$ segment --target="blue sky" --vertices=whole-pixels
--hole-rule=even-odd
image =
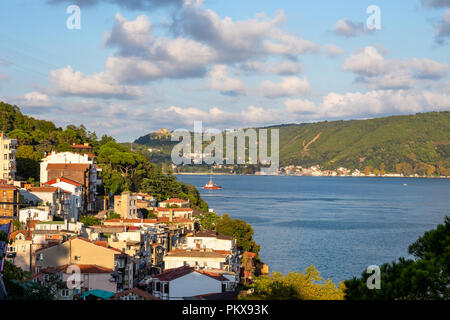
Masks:
[[[161,127],[175,128],[193,128],[193,121],[203,121],[204,127],[229,128],[340,119],[354,119],[450,109],[450,0],[360,1],[264,1],[136,0],[129,2],[114,0],[18,0],[1,3],[0,10],[0,100],[18,105],[25,114],[53,121],[59,125],[82,124],[100,135],[106,133],[122,141],[128,141]],[[66,26],[67,6],[77,4],[81,11],[81,29],[70,30]],[[365,11],[370,4],[380,7],[381,30],[369,31],[365,23],[369,16]]]

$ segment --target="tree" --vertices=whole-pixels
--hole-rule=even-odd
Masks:
[[[254,231],[251,225],[242,220],[236,219],[232,219],[229,215],[225,214],[215,223],[215,229],[216,231],[225,235],[232,236],[237,240],[237,244],[240,249],[244,251],[252,252],[258,254],[260,249],[260,246],[256,244],[253,238]]]
[[[368,176],[372,173],[373,167],[371,166],[366,166],[364,169],[364,173],[367,177]]]
[[[3,278],[7,293],[8,293],[8,299],[13,300],[53,300],[54,296],[51,291],[50,287],[44,287],[37,284],[28,279],[31,277],[31,274],[14,265],[8,261],[5,261],[5,265],[3,273]]]
[[[305,272],[292,272],[286,275],[276,272],[272,273],[269,277],[261,277],[256,279],[252,286],[254,291],[250,296],[240,297],[244,299],[279,300],[343,300],[345,287],[341,282],[337,287],[330,279],[323,281],[319,273],[314,266],[310,266]]]
[[[409,163],[400,163],[395,166],[397,174],[398,173],[400,173],[404,175],[405,176],[409,176],[413,174],[413,169],[411,164]]]
[[[81,216],[81,221],[85,226],[89,226],[98,225],[100,224],[100,220],[97,218],[93,216],[83,216],[82,218]]]
[[[409,259],[399,258],[399,260],[391,263],[384,264],[380,267],[381,275],[381,290],[369,290],[366,285],[367,280],[370,275],[364,272],[361,277],[345,281],[346,288],[345,293],[345,298],[351,300],[359,300],[374,299],[379,300],[410,299],[415,300],[419,299],[424,300],[448,300],[450,296],[450,218],[446,216],[444,224],[438,225],[436,229],[427,232],[415,242],[409,246],[409,253],[415,257],[415,259]]]

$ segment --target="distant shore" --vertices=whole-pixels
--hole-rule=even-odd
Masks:
[[[421,179],[450,179],[450,177],[442,176],[421,176],[417,177],[413,176],[353,176],[349,175],[327,176],[301,175],[282,175],[284,174],[276,175],[267,175],[247,174],[243,174],[221,173],[212,173],[208,172],[190,173],[182,172],[184,173],[174,173],[174,175],[181,175],[204,176],[259,176],[270,177],[268,176],[277,177],[283,176],[290,177],[314,177],[318,178],[323,177],[329,177],[334,178],[338,177],[359,178],[400,178]]]

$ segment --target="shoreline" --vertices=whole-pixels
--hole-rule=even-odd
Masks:
[[[423,176],[419,177],[409,176],[353,176],[349,175],[343,176],[325,176],[303,175],[268,175],[246,174],[241,174],[219,173],[209,173],[205,172],[205,173],[199,172],[201,173],[173,173],[174,175],[209,176],[247,176],[270,177],[307,177],[322,178],[326,177],[333,178],[397,178],[420,179],[450,179],[450,176]]]

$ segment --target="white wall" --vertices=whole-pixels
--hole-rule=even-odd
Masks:
[[[33,220],[45,221],[49,220],[49,214],[50,216],[49,210],[34,208],[28,208],[24,209],[19,210],[19,221],[25,223],[29,217],[29,211],[30,213],[30,219]]]
[[[189,297],[213,293],[221,293],[222,289],[221,282],[210,277],[197,272],[193,272],[187,275],[176,279],[170,282],[169,289],[169,300],[180,300],[184,297]]]
[[[195,249],[196,245],[195,240],[201,240],[200,247],[201,248],[211,249],[216,250],[224,250],[233,251],[234,247],[234,240],[229,240],[219,239],[211,237],[187,237],[187,244],[188,248]]]
[[[198,262],[198,266],[203,267],[214,269],[222,269],[221,263],[225,263],[225,259],[213,258],[206,259],[206,258],[181,257],[174,257],[167,256],[163,257],[165,265],[165,269],[171,269],[180,267],[184,266],[184,261],[188,265],[192,267],[196,267],[196,262]],[[206,267],[204,264],[206,261]]]

